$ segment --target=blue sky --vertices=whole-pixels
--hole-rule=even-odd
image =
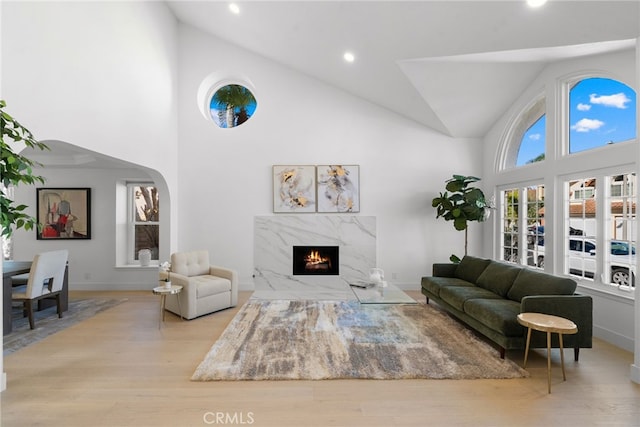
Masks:
[[[610,142],[615,143],[635,138],[636,132],[636,94],[632,89],[624,84],[614,80],[602,78],[590,78],[581,81],[572,88],[570,93],[569,114],[570,128],[569,132],[570,142],[570,152],[575,153],[604,145]],[[545,142],[545,116],[526,131],[523,137],[516,164],[521,165],[543,153]]]

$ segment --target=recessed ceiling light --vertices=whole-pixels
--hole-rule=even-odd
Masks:
[[[229,6],[229,10],[234,14],[238,14],[240,13],[240,9],[238,5],[235,3],[230,3]]]
[[[345,52],[343,56],[343,57],[345,61],[350,63],[354,62],[355,58],[354,54],[350,52]]]
[[[531,7],[539,7],[543,5],[548,1],[546,0],[527,0],[527,4]]]

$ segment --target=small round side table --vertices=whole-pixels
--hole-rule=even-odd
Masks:
[[[178,299],[178,306],[181,320],[182,318],[180,300],[178,295],[182,290],[184,286],[178,285],[171,285],[170,287],[160,286],[153,288],[153,293],[161,296],[160,306],[160,310],[159,327],[160,328],[165,317],[165,307],[166,299],[167,295],[175,295]]]
[[[551,345],[551,333],[558,333],[563,379],[566,382],[566,377],[564,363],[563,334],[576,334],[578,330],[576,324],[570,320],[565,318],[539,313],[520,313],[517,317],[518,322],[522,325],[528,328],[523,368],[526,367],[532,329],[537,331],[546,332],[547,336],[547,357],[548,379],[548,393],[551,393],[551,361],[550,357]]]

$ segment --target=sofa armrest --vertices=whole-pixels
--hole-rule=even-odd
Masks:
[[[211,275],[228,279],[231,283],[231,306],[237,306],[238,286],[238,279],[237,272],[234,270],[220,266],[212,265],[210,268],[210,273]]]
[[[593,325],[593,302],[591,296],[576,294],[571,295],[543,295],[527,296],[522,299],[521,304],[521,312],[534,312],[558,316],[571,320],[578,326],[578,342],[581,347],[591,347],[592,343]]]
[[[440,277],[455,277],[455,272],[458,264],[450,263],[434,263],[432,272],[433,276]]]

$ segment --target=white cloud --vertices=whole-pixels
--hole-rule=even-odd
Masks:
[[[592,130],[597,130],[605,124],[604,122],[596,119],[589,119],[583,118],[571,127],[571,129],[580,132],[588,132]]]
[[[541,134],[537,133],[535,134],[533,134],[529,135],[529,139],[533,140],[537,140],[536,141],[541,139]]]
[[[616,94],[610,95],[604,95],[590,94],[590,102],[593,104],[598,104],[603,105],[607,107],[613,107],[623,109],[627,108],[626,104],[632,101],[622,92]]]
[[[582,111],[588,111],[591,109],[591,105],[587,104],[579,103],[577,106],[577,110]]]

